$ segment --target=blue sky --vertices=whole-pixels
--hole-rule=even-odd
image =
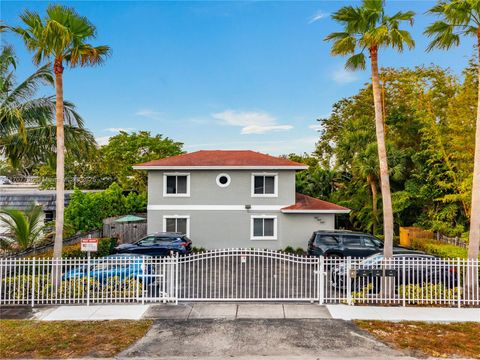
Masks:
[[[88,127],[102,144],[119,130],[147,130],[184,142],[186,151],[205,149],[250,149],[276,154],[311,152],[317,139],[316,118],[329,115],[333,103],[356,92],[369,78],[369,71],[347,72],[343,69],[344,58],[329,56],[329,45],[322,40],[328,33],[340,30],[328,15],[351,1],[263,1],[231,2],[89,1],[69,1],[61,3],[70,5],[96,25],[98,36],[94,44],[106,44],[112,47],[112,55],[104,65],[95,68],[67,69],[64,78],[64,96],[76,104]],[[383,66],[400,67],[434,63],[460,73],[473,51],[473,42],[469,39],[447,53],[439,51],[424,53],[428,41],[421,33],[433,19],[423,14],[435,2],[426,1],[387,1],[388,11],[413,10],[417,13],[415,25],[411,30],[416,41],[416,49],[400,55],[389,51],[381,53],[380,62]],[[2,0],[0,17],[9,25],[20,25],[18,16],[25,8],[43,13],[49,2],[10,1]],[[2,41],[14,45],[19,61],[17,75],[20,80],[34,70],[30,55],[15,34],[2,34]]]

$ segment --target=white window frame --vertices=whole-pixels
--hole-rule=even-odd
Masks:
[[[190,237],[190,216],[188,215],[164,215],[163,218],[163,232],[167,232],[167,219],[186,219],[186,234],[184,234],[188,237]]]
[[[253,240],[277,240],[278,238],[278,233],[277,228],[278,230],[278,225],[277,216],[275,215],[252,215],[251,217],[250,232],[250,239]],[[273,236],[254,236],[254,220],[257,219],[272,219],[274,220],[274,224],[273,229],[274,233]]]
[[[268,173],[264,172],[262,173],[252,173],[251,178],[251,197],[278,197],[278,173]],[[274,178],[274,193],[272,194],[255,194],[255,176],[273,176]]]
[[[163,176],[163,196],[166,197],[190,197],[190,173],[181,173],[176,172],[172,173],[164,173]],[[187,178],[187,182],[186,184],[187,188],[187,192],[184,194],[171,194],[167,193],[167,177],[170,176],[186,176]]]

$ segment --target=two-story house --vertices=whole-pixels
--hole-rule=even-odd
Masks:
[[[330,230],[335,228],[335,214],[347,213],[351,210],[341,206],[304,195],[295,192],[295,172],[308,168],[304,164],[252,151],[216,151],[200,151],[152,161],[134,166],[134,170],[148,170],[148,232],[177,232],[184,233],[192,239],[194,246],[208,248],[260,248],[279,249],[288,246],[306,248],[308,239],[314,230]]]

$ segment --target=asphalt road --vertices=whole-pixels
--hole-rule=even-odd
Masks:
[[[130,358],[195,359],[223,359],[227,358],[246,359],[339,359],[343,358],[368,359],[408,359],[404,354],[390,348],[374,339],[370,335],[355,327],[351,322],[329,319],[301,319],[223,320],[157,320],[145,337],[117,357],[121,359]]]

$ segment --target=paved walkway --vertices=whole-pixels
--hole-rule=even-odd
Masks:
[[[334,319],[351,320],[355,319],[372,320],[450,322],[473,321],[480,322],[480,308],[446,308],[359,306],[335,305],[320,306],[316,304],[287,304],[245,303],[241,304],[229,303],[190,303],[192,304],[120,305],[64,306],[41,308],[35,308],[33,314],[29,308],[24,308],[29,318],[34,318],[40,320],[99,320],[126,319],[169,319],[180,320],[213,319],[233,320],[238,319]],[[11,318],[19,318],[18,308],[11,308],[15,315]],[[4,312],[1,318],[9,318],[8,312]]]
[[[236,321],[204,319],[192,319],[188,320],[157,320],[145,337],[123,352],[117,355],[117,359],[138,358],[179,360],[184,359],[261,359],[329,359],[413,359],[400,352],[392,349],[381,343],[349,322],[331,319],[240,319]]]

